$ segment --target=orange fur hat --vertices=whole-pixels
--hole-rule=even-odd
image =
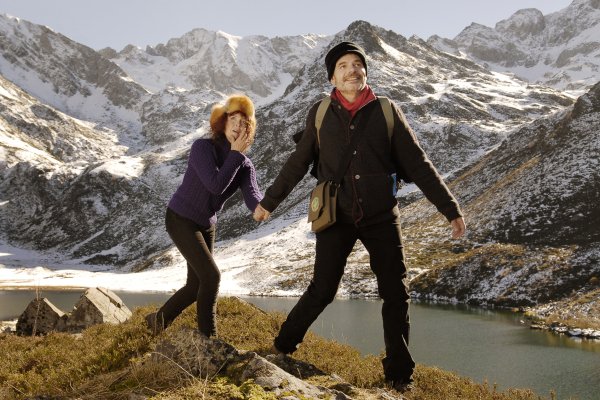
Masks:
[[[220,103],[215,104],[212,108],[210,119],[210,125],[212,130],[215,131],[219,125],[219,121],[226,115],[234,113],[238,111],[243,113],[249,119],[251,133],[253,134],[256,126],[255,109],[253,103],[250,98],[244,95],[231,95],[226,100],[224,104]]]

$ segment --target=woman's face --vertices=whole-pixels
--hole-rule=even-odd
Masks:
[[[245,115],[239,112],[237,112],[227,116],[225,128],[225,135],[228,141],[232,143],[242,134],[248,132],[248,120]]]

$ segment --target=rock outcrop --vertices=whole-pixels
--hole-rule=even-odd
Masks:
[[[195,330],[189,329],[184,329],[161,341],[152,355],[153,361],[174,363],[197,377],[205,378],[211,378],[218,374],[225,374],[234,380],[239,385],[250,380],[261,387],[267,392],[274,393],[278,398],[285,394],[287,399],[326,398],[338,400],[351,399],[344,392],[310,383],[304,380],[317,372],[324,375],[313,366],[281,356],[270,356],[264,358],[254,352],[240,351],[224,341],[213,338],[208,338]],[[332,377],[332,382],[340,380]],[[347,390],[351,385],[343,385]]]

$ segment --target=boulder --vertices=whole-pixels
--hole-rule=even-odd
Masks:
[[[562,334],[567,333],[568,329],[567,327],[563,326],[554,326],[553,328],[552,326],[552,331],[556,332],[557,333]]]
[[[224,341],[214,338],[209,338],[192,329],[184,329],[170,335],[157,345],[156,349],[152,356],[153,361],[172,363],[194,375],[206,379],[210,379],[221,373],[228,375],[239,385],[249,380],[260,386],[267,392],[273,393],[278,397],[284,394],[286,399],[326,398],[338,400],[351,399],[347,395],[339,391],[311,384],[275,365],[285,359],[289,365],[292,358],[279,356],[270,356],[266,359],[253,352],[239,351],[234,347]],[[309,368],[305,366],[301,369],[314,373],[318,371],[316,367]]]
[[[249,353],[250,355],[241,375],[241,382],[251,379],[268,392],[273,392],[278,398],[285,393],[292,393],[299,396],[289,396],[290,399],[303,399],[307,398],[316,399],[327,398],[337,400],[351,399],[344,393],[311,384],[287,372],[268,360],[254,353]]]
[[[37,335],[46,334],[56,329],[60,321],[64,321],[65,313],[52,304],[47,298],[36,298],[29,303],[29,304],[17,320],[16,329],[16,333],[22,335]]]
[[[83,294],[75,305],[73,310],[68,317],[62,330],[70,332],[78,332],[92,325],[103,323],[118,324],[124,322],[131,317],[132,313],[118,296],[113,292],[105,288],[90,288]]]
[[[239,358],[239,353],[234,347],[223,341],[216,339],[210,339],[195,330],[185,329],[175,333],[172,337],[161,342],[157,346],[156,350],[152,355],[152,359],[157,362],[168,360],[178,365],[195,376],[206,378],[211,378],[219,372],[235,358]]]
[[[583,335],[583,333],[582,329],[576,328],[566,331],[569,336],[579,337]]]

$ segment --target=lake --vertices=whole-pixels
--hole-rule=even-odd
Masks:
[[[497,384],[500,390],[510,387],[530,388],[540,395],[548,397],[551,390],[555,391],[559,400],[572,396],[582,400],[600,400],[600,341],[573,338],[544,331],[530,330],[520,322],[521,316],[515,313],[466,306],[413,303],[410,310],[411,322],[410,348],[416,362],[424,365],[435,366],[467,376],[480,383],[486,381],[489,385]],[[377,300],[336,299],[315,322],[311,329],[322,336],[354,346],[364,354],[379,354],[384,350],[381,316],[381,302]],[[0,291],[0,320],[16,318],[36,295],[34,291]],[[149,304],[162,304],[170,294],[160,293],[144,293],[116,292],[129,308]],[[242,297],[247,301],[265,310],[287,312],[295,305],[297,298],[253,297]],[[69,291],[44,291],[40,294],[64,311],[69,311],[82,293]]]

